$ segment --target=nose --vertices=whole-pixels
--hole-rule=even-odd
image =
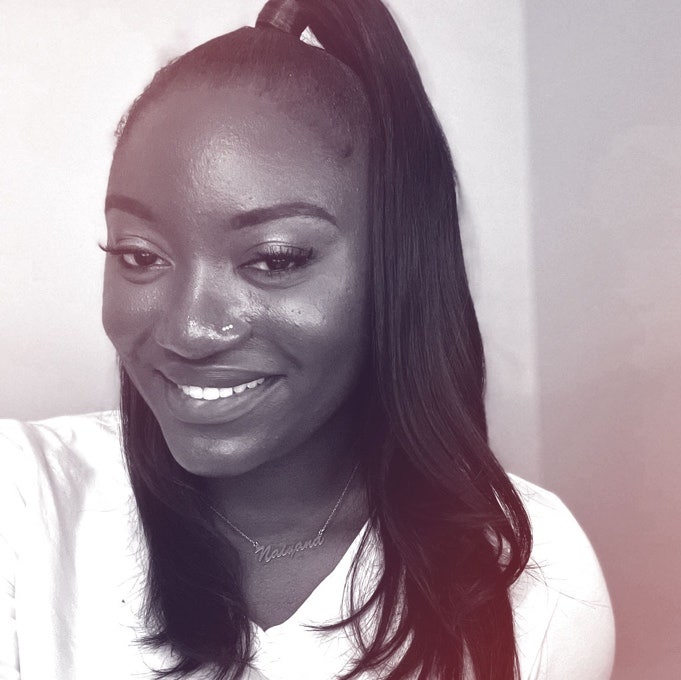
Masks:
[[[178,282],[173,288],[164,312],[155,325],[155,341],[162,348],[187,360],[199,361],[240,346],[251,336],[251,326],[246,308],[246,296],[234,280],[228,280],[220,273],[204,269]]]

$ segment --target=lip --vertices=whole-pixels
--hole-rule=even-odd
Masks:
[[[172,416],[182,423],[200,425],[223,424],[231,422],[247,414],[268,398],[279,382],[280,376],[269,375],[244,371],[231,371],[227,373],[210,370],[204,371],[192,371],[191,375],[184,375],[178,380],[168,377],[165,371],[157,371],[163,384],[166,404]],[[259,379],[264,377],[264,382],[253,389],[247,389],[243,392],[229,397],[212,400],[195,399],[187,395],[180,389],[179,385],[194,385],[204,387],[230,387]]]
[[[157,369],[157,370],[166,380],[177,385],[194,385],[202,387],[232,387],[264,378],[265,380],[274,378],[279,376],[269,371],[215,365],[211,366],[191,367],[171,364]]]

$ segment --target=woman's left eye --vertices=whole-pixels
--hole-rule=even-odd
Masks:
[[[256,253],[254,257],[243,265],[244,267],[262,272],[270,276],[291,273],[309,264],[312,259],[313,255],[312,249],[301,248],[290,246],[277,245],[268,247]]]

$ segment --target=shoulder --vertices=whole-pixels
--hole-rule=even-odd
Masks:
[[[34,502],[43,506],[58,497],[75,501],[86,493],[104,488],[117,489],[125,486],[126,481],[119,435],[119,420],[116,412],[103,412],[84,415],[58,417],[36,422],[24,422],[13,420],[0,420],[0,476],[4,498],[26,506]]]
[[[74,441],[81,436],[98,435],[110,436],[118,432],[120,424],[120,419],[117,411],[103,411],[93,413],[61,416],[35,421],[22,421],[10,419],[0,419],[0,442],[24,441],[35,441],[56,439],[63,441]]]
[[[0,637],[0,678],[4,678],[2,668],[19,668],[32,678],[84,678],[101,677],[114,678],[148,677],[140,670],[151,657],[143,656],[134,644],[140,623],[138,616],[143,600],[144,553],[131,491],[119,442],[118,417],[113,412],[55,418],[38,422],[0,421],[0,629],[5,630]]]
[[[614,620],[609,596],[601,568],[588,538],[570,511],[556,495],[518,477],[510,476],[530,517],[533,534],[533,550],[527,567],[511,591],[522,680],[557,680],[568,677],[590,680],[607,680],[611,674],[614,652]]]
[[[108,411],[81,415],[71,415],[30,422],[7,419],[0,419],[0,460],[6,460],[8,456],[15,456],[21,451],[51,458],[53,454],[69,450],[74,457],[85,458],[91,457],[94,449],[118,447],[119,419],[118,412]]]

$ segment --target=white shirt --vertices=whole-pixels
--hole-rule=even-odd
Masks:
[[[38,423],[0,422],[0,680],[116,680],[152,677],[149,668],[163,666],[165,656],[143,651],[135,641],[142,631],[139,615],[144,586],[142,562],[144,550],[138,530],[136,511],[119,444],[117,414],[111,413],[57,418]],[[613,647],[612,613],[602,573],[591,546],[575,519],[555,495],[513,476],[531,519],[535,539],[530,565],[511,591],[522,679],[606,680],[610,675]],[[253,677],[271,680],[332,680],[354,654],[351,642],[343,633],[322,636],[304,625],[337,621],[342,610],[345,581],[361,537],[360,533],[334,570],[324,579],[290,619],[265,631],[253,624],[256,652]],[[375,561],[366,565],[367,573],[376,568]]]

